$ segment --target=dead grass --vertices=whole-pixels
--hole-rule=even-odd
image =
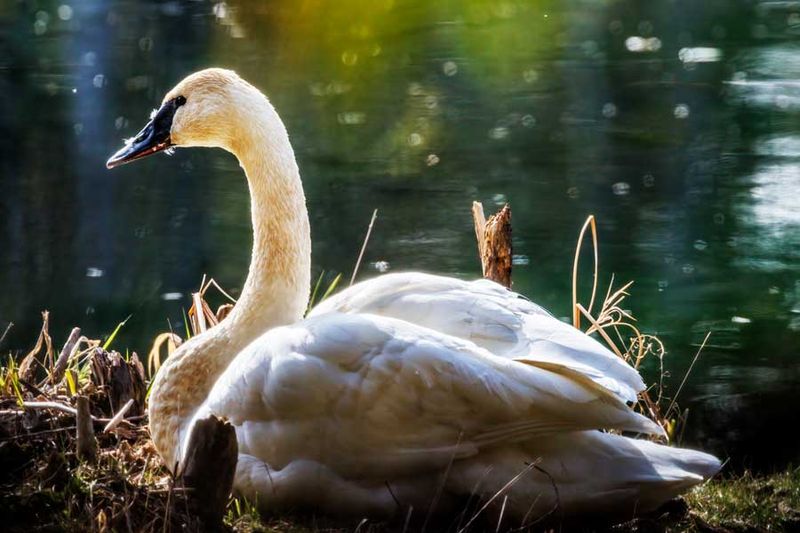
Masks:
[[[573,261],[572,280],[572,307],[574,328],[582,329],[582,318],[586,319],[590,325],[584,330],[587,335],[597,334],[616,355],[638,370],[646,360],[656,359],[659,370],[658,380],[641,393],[636,408],[663,428],[669,441],[679,440],[686,421],[686,415],[682,413],[676,400],[695,363],[701,354],[710,333],[706,337],[675,394],[670,398],[666,396],[664,382],[664,358],[667,352],[663,343],[658,337],[641,331],[632,312],[624,308],[623,304],[634,282],[630,281],[619,287],[614,287],[615,277],[611,275],[604,300],[596,314],[591,314],[596,303],[599,281],[599,242],[595,217],[589,216],[582,227],[578,237]],[[584,241],[587,231],[592,235],[593,265],[592,287],[588,305],[584,306],[580,301],[578,293],[579,264]]]
[[[44,313],[42,329],[35,346],[16,367],[11,357],[0,372],[0,512],[5,531],[136,531],[179,530],[194,519],[180,512],[181,494],[172,487],[172,481],[152,446],[145,424],[143,381],[130,383],[129,393],[137,398],[125,402],[125,413],[119,395],[122,389],[112,381],[112,376],[144,374],[136,354],[126,356],[108,351],[119,328],[104,341],[89,339],[74,331],[57,357],[48,331],[49,317]],[[89,397],[98,452],[96,462],[80,461],[76,453],[76,417],[74,413],[77,396]],[[112,419],[115,423],[106,431],[102,430]]]

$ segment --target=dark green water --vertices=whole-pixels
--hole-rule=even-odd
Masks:
[[[588,213],[599,217],[603,288],[613,273],[618,281],[636,280],[628,303],[645,331],[660,335],[667,344],[668,385],[674,393],[706,331],[713,335],[678,400],[691,411],[685,440],[732,459],[735,465],[772,470],[800,460],[795,394],[800,375],[800,3],[737,1],[472,1],[207,2],[1,1],[0,5],[0,332],[14,322],[0,350],[20,350],[34,343],[41,309],[51,310],[53,331],[59,342],[74,324],[93,337],[106,336],[122,318],[132,315],[116,345],[147,353],[152,336],[181,321],[181,312],[204,272],[235,291],[243,280],[249,256],[250,236],[247,189],[235,159],[222,151],[182,150],[108,172],[103,162],[125,137],[135,134],[167,89],[188,73],[208,65],[233,68],[269,94],[290,131],[304,179],[312,221],[315,271],[351,272],[373,208],[380,209],[361,276],[376,275],[376,262],[386,262],[390,271],[415,269],[473,278],[479,274],[469,209],[474,198],[492,209],[508,200],[513,208],[516,289],[563,317],[569,313],[571,260],[577,232]],[[644,371],[652,379],[658,371],[653,361]]]

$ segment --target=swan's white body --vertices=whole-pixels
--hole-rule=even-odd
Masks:
[[[662,429],[626,406],[644,386],[638,373],[592,339],[510,291],[488,281],[469,282],[422,274],[393,274],[353,286],[319,305],[307,320],[300,320],[309,291],[310,239],[302,187],[286,131],[265,96],[231,72],[212,69],[189,76],[167,96],[184,95],[187,104],[175,114],[171,136],[178,145],[220,146],[236,154],[246,171],[252,198],[254,245],[251,268],[238,304],[222,324],[188,341],[168,359],[154,381],[150,403],[151,434],[160,453],[170,468],[180,463],[192,421],[210,414],[226,417],[235,426],[240,450],[234,488],[270,509],[309,507],[335,513],[388,515],[412,505],[419,511],[435,503],[441,512],[473,495],[505,506],[505,513],[519,524],[558,509],[559,513],[629,513],[651,509],[717,471],[720,463],[712,456],[597,431],[607,429],[659,434]]]
[[[395,319],[366,314],[325,314],[290,326],[273,329],[249,345],[228,366],[195,416],[226,415],[236,427],[240,453],[236,476],[237,489],[274,509],[308,507],[334,512],[387,516],[409,505],[422,511],[435,500],[436,490],[442,485],[445,496],[438,511],[457,505],[473,493],[485,500],[499,492],[508,497],[505,507],[510,516],[536,518],[558,506],[564,513],[599,512],[618,514],[652,508],[698,482],[717,466],[708,455],[589,430],[600,427],[642,432],[658,432],[657,425],[634,413],[609,391],[565,367],[547,365],[547,369],[499,357],[473,343]],[[522,473],[509,490],[502,487]],[[548,476],[552,476],[558,488],[558,496]]]

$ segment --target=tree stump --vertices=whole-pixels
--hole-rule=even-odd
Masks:
[[[184,462],[180,469],[179,480],[187,490],[187,499],[190,510],[200,518],[203,530],[217,530],[221,528],[227,502],[232,490],[238,456],[238,445],[234,427],[230,423],[212,415],[196,422],[190,434]]]
[[[479,256],[481,261],[483,277],[494,281],[506,287],[511,288],[512,261],[511,210],[509,205],[505,204],[502,209],[486,220],[482,204],[478,202],[473,202],[473,220],[478,244]]]

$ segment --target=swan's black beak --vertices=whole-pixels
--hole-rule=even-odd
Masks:
[[[185,103],[185,98],[179,96],[164,103],[160,109],[153,115],[151,119],[135,137],[126,141],[125,145],[108,159],[106,166],[110,169],[167,149],[173,146],[170,137],[170,133],[174,116],[178,108]]]

